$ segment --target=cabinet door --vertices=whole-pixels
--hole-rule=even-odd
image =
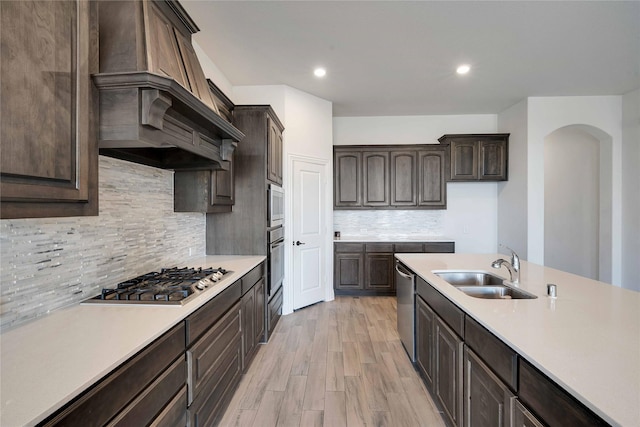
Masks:
[[[367,253],[365,256],[365,289],[390,292],[393,292],[395,288],[394,283],[394,258],[392,253]]]
[[[98,215],[97,93],[90,76],[98,71],[98,54],[97,3],[92,1],[0,1],[0,41],[3,53],[1,70],[2,92],[0,103],[2,122],[0,129],[0,170],[1,218],[17,218]]]
[[[450,329],[445,324],[439,317],[436,317],[436,332],[435,336],[436,342],[435,364],[436,382],[436,395],[444,410],[444,414],[452,425],[456,426],[460,426],[462,422],[462,392],[463,384],[462,380],[463,372],[463,348],[464,342]]]
[[[268,118],[267,120],[268,126],[267,157],[267,178],[268,180],[280,185],[282,184],[282,160],[283,140],[281,131],[272,119]]]
[[[451,175],[450,177],[452,181],[465,180],[478,180],[478,146],[475,140],[470,139],[451,140]]]
[[[417,205],[423,207],[428,207],[436,209],[446,209],[446,188],[445,173],[447,161],[445,149],[438,147],[437,149],[429,150],[422,150],[418,151],[418,198]]]
[[[435,314],[422,298],[416,296],[416,363],[429,388],[432,389],[435,381],[434,377],[435,345],[434,335],[435,333]]]
[[[241,312],[242,360],[243,371],[248,365],[250,356],[255,348],[255,296],[254,287],[241,298]]]
[[[265,310],[265,280],[261,279],[255,286],[255,342],[256,344],[264,341],[265,323],[265,319],[266,315]]]
[[[233,156],[229,164],[229,170],[216,170],[211,172],[211,183],[209,199],[210,199],[210,206],[214,207],[219,206],[232,206],[234,203],[234,196],[235,192],[234,183],[234,167]]]
[[[410,151],[393,151],[390,153],[391,171],[391,205],[396,206],[416,206],[417,200],[416,170],[417,166],[417,152],[412,150]]]
[[[464,375],[465,381],[464,390],[465,406],[464,411],[465,427],[509,427],[511,420],[511,405],[514,394],[489,369],[470,348],[465,348],[464,362],[465,370]]]
[[[507,180],[507,141],[503,139],[496,140],[492,139],[487,140],[481,140],[479,143],[479,169],[478,176],[479,180],[487,180],[496,181]]]
[[[518,399],[513,399],[514,403],[512,407],[512,420],[511,427],[542,427],[545,425],[537,419]]]
[[[334,280],[334,289],[339,290],[360,290],[364,289],[364,254],[360,253],[335,253]]]
[[[362,153],[363,175],[362,181],[363,187],[363,206],[376,207],[389,206],[389,152],[383,152],[367,151]]]
[[[362,207],[361,185],[362,169],[362,153],[358,151],[336,151],[334,154],[334,207],[341,208]]]

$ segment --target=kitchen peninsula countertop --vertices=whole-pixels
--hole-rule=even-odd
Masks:
[[[334,242],[453,242],[453,239],[442,236],[424,235],[343,235],[339,238],[334,238]]]
[[[184,319],[264,260],[264,256],[235,256],[205,256],[178,263],[182,267],[222,267],[232,272],[220,282],[183,305],[162,306],[158,305],[82,304],[56,311],[42,318],[4,332],[0,336],[0,426],[11,427],[37,424]]]
[[[512,300],[479,299],[464,294],[433,273],[438,270],[463,270],[486,271],[508,278],[507,269],[496,270],[491,268],[491,262],[498,258],[508,258],[501,254],[483,255],[457,254],[397,254],[396,257],[460,308],[584,404],[612,425],[640,426],[640,293],[535,264],[522,261],[519,287],[538,296],[538,299]],[[556,283],[558,296],[555,300],[546,296],[546,283]]]

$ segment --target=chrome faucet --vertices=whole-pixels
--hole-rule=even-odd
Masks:
[[[518,256],[514,250],[506,246],[505,247],[511,251],[511,262],[506,261],[506,260],[501,258],[496,260],[491,264],[493,268],[499,269],[503,265],[507,268],[510,274],[510,282],[514,284],[518,284],[520,277],[520,261]]]

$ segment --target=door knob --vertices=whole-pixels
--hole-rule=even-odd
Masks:
[[[304,242],[300,242],[299,240],[294,243],[296,246],[305,245],[305,243]]]

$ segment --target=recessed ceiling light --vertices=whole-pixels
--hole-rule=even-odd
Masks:
[[[470,71],[470,67],[468,64],[464,64],[459,66],[458,66],[456,70],[457,73],[462,75],[466,74]]]
[[[324,77],[326,74],[326,69],[319,67],[314,70],[314,75],[317,77]]]

